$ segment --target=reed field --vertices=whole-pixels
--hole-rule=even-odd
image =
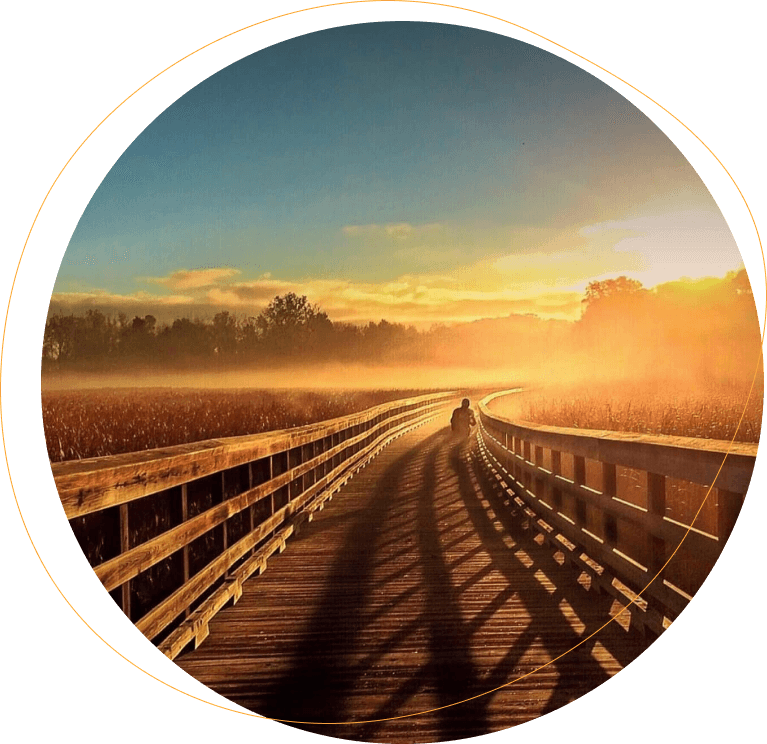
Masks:
[[[428,391],[406,389],[378,390],[272,391],[249,389],[104,388],[44,392],[42,398],[43,420],[50,462],[88,458],[150,449],[217,438],[253,434],[305,425],[354,413],[389,401],[417,396]],[[117,509],[108,509],[70,520],[70,525],[89,563],[95,566],[120,554],[120,524]],[[179,551],[134,578],[131,585],[132,619],[141,616],[178,586],[182,568],[182,555]],[[129,504],[129,544],[137,545],[177,525],[179,519],[177,495],[170,491],[154,497],[152,511],[147,511],[139,501]],[[189,552],[190,568],[194,574],[222,551],[223,530],[207,534],[191,545]],[[217,497],[209,479],[203,479],[199,488],[190,490],[188,503],[191,514],[200,513],[212,507]],[[249,527],[248,514],[240,513],[227,520],[229,538],[235,541],[245,535]],[[256,517],[261,520],[267,517],[268,500],[256,505]],[[113,598],[120,603],[119,590],[114,590]]]
[[[697,389],[676,385],[634,383],[617,385],[595,385],[530,391],[498,400],[490,406],[500,414],[519,420],[560,427],[628,432],[747,442],[759,442],[763,408],[762,384],[756,384],[749,398],[749,386],[715,386]]]
[[[744,383],[692,386],[674,382],[651,381],[614,384],[594,384],[533,389],[498,399],[489,405],[493,412],[516,421],[575,429],[624,432],[758,443],[763,409],[763,384],[760,378],[750,395],[750,386]],[[666,517],[712,535],[717,532],[717,495],[706,486],[677,479],[666,479]],[[619,465],[617,469],[617,496],[625,501],[647,509],[646,473]],[[693,556],[680,556],[666,570],[666,579],[692,593],[705,577]],[[586,484],[598,491],[603,487],[601,470],[592,462],[586,461]],[[562,458],[564,477],[573,478],[573,458]],[[632,539],[629,531],[624,531],[622,539]]]
[[[72,391],[45,391],[42,396],[42,412],[48,455],[51,462],[96,457],[163,447],[215,438],[237,436],[295,427],[347,415],[390,401],[422,394],[422,390],[313,391],[217,390],[188,389],[95,389]]]

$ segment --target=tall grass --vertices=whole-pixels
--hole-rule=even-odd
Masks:
[[[52,462],[95,457],[169,446],[215,438],[252,434],[304,425],[353,413],[389,401],[418,395],[425,391],[412,390],[303,392],[297,391],[273,392],[261,390],[143,389],[103,389],[44,393],[42,398],[43,420],[49,458]]]
[[[694,390],[679,385],[635,384],[625,385],[594,385],[527,393],[497,412],[535,423],[562,427],[630,432],[758,443],[763,412],[762,390],[756,387],[750,397],[748,386],[723,386]]]

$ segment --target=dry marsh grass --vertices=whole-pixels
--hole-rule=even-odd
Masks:
[[[759,442],[763,410],[762,387],[756,386],[749,397],[749,386],[720,386],[701,389],[692,389],[681,385],[645,384],[638,383],[626,385],[602,385],[534,391],[498,400],[498,406],[492,406],[499,414],[534,423],[562,427],[597,430],[606,430],[746,442]]]
[[[92,390],[45,392],[42,397],[43,420],[49,459],[53,462],[96,457],[163,447],[215,438],[245,435],[300,426],[350,414],[393,400],[414,396],[429,391],[413,390],[371,390],[301,391],[171,389],[102,389]]]

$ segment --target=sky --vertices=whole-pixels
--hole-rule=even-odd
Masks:
[[[241,316],[255,315],[277,294],[294,291],[317,303],[335,320],[361,322],[384,319],[425,326],[521,313],[577,319],[585,286],[591,280],[627,275],[649,287],[683,277],[721,276],[743,264],[722,214],[692,167],[653,122],[611,88],[579,68],[531,45],[483,31],[441,24],[398,22],[347,26],[298,37],[253,54],[215,74],[172,104],[131,144],[106,177],[86,209],[65,253],[54,289],[51,309],[79,312],[88,307],[163,318],[208,317],[223,309]]]

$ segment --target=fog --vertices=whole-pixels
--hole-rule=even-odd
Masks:
[[[360,390],[379,389],[383,390],[501,388],[518,383],[520,372],[512,369],[485,370],[459,367],[423,366],[377,366],[357,364],[314,364],[310,366],[296,367],[288,366],[283,369],[214,371],[198,373],[181,370],[162,372],[154,370],[138,370],[130,374],[77,372],[47,373],[42,376],[42,388],[44,392],[79,389],[122,388],[157,388],[161,387],[211,389],[273,389],[332,390],[345,389]]]
[[[116,322],[100,314],[51,318],[46,329],[42,381],[43,391],[125,387],[304,389],[501,389],[520,386],[530,389],[633,388],[640,384],[648,394],[661,389],[704,395],[715,389],[749,389],[761,359],[761,337],[753,299],[744,270],[718,279],[671,282],[649,290],[625,278],[590,283],[580,321],[542,320],[534,315],[515,315],[419,331],[383,321],[358,327],[335,323],[300,298],[276,298],[272,305],[284,314],[253,325],[222,312],[212,324],[186,320],[158,328],[151,317]],[[755,390],[761,398],[763,385],[760,374]]]

